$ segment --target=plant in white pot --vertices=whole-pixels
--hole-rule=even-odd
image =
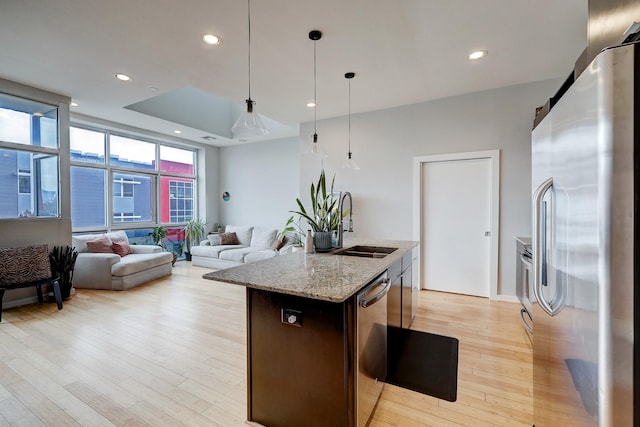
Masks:
[[[332,246],[332,232],[337,230],[341,220],[341,216],[339,210],[339,200],[335,197],[333,192],[335,177],[335,174],[333,178],[328,192],[327,190],[326,179],[324,170],[322,170],[319,178],[316,184],[312,183],[310,189],[311,207],[307,210],[299,198],[295,199],[300,210],[290,212],[300,215],[303,219],[304,218],[313,231],[314,245],[317,252],[327,252],[331,250]]]
[[[183,229],[185,236],[185,248],[186,246],[185,256],[187,261],[191,261],[191,247],[198,244],[204,237],[206,232],[206,223],[201,219],[190,219],[185,225]]]

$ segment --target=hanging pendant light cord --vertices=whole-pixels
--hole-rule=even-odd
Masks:
[[[248,8],[248,65],[248,103],[251,99],[251,25],[250,0],[247,0]]]
[[[348,152],[349,160],[351,157],[350,139],[351,133],[351,79],[348,79]]]
[[[316,49],[316,45],[317,43],[314,39],[314,105],[315,103],[314,110],[314,142],[317,142],[317,80]]]
[[[314,30],[309,33],[309,38],[314,42],[313,61],[313,65],[314,93],[314,125],[313,144],[316,144],[318,138],[317,131],[317,43],[315,42],[321,38],[322,34],[319,30]],[[317,147],[316,145],[312,146]]]

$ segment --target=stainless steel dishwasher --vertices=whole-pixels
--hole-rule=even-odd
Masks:
[[[357,400],[356,423],[358,427],[366,425],[380,395],[387,372],[387,294],[391,285],[386,271],[384,272],[357,294],[357,327],[356,392]]]

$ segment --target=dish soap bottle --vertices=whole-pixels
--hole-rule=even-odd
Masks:
[[[313,237],[311,234],[311,230],[309,228],[305,241],[305,253],[312,253],[314,252],[314,248]]]

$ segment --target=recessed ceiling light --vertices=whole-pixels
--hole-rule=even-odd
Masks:
[[[174,130],[174,133],[179,134],[183,133],[182,132],[181,130]]]
[[[215,35],[211,34],[205,34],[203,37],[203,41],[208,44],[211,45],[220,45],[222,42],[221,38]]]
[[[75,102],[71,102],[70,105],[72,107],[76,107],[79,105]]]
[[[115,76],[118,80],[125,81],[131,81],[132,79],[131,77],[125,74],[121,73],[116,73]]]
[[[479,51],[475,51],[469,54],[468,57],[471,60],[476,60],[484,57],[487,56],[488,52],[484,50],[477,50]]]
[[[314,102],[310,102],[305,105],[310,108],[316,107],[316,104]]]

